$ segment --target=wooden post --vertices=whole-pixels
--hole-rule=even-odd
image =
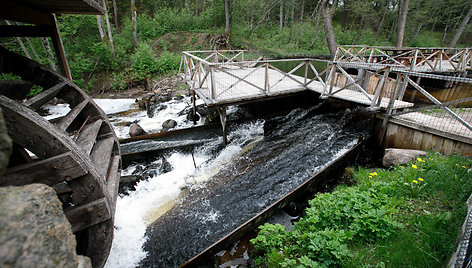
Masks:
[[[226,106],[222,106],[217,108],[220,117],[220,121],[222,125],[223,137],[223,145],[226,146],[227,144],[227,130],[226,113]]]
[[[213,67],[214,66],[210,65],[210,73],[211,83],[211,87],[210,92],[212,101],[213,100],[215,100],[215,87],[214,76]]]
[[[392,91],[390,98],[390,99],[381,127],[380,132],[379,141],[380,147],[381,145],[382,147],[385,140],[386,131],[387,133],[388,122],[392,113],[394,107],[395,99],[400,87],[398,86],[402,84],[400,81],[402,80],[403,76],[402,74],[399,74],[398,81],[396,89]],[[403,84],[407,83],[406,79],[405,79]]]
[[[194,88],[192,88],[192,95],[193,111],[193,119],[192,117],[194,125],[198,124],[197,123],[196,116],[196,97]]]
[[[334,62],[333,67],[330,79],[331,80],[330,83],[330,87],[328,95],[331,95],[332,93],[332,92],[334,85],[334,80],[336,76],[336,70],[337,64],[335,63]]]
[[[264,89],[266,94],[270,93],[269,92],[269,88],[268,73],[268,69],[269,63],[266,63],[265,66],[265,84]]]
[[[370,107],[372,109],[379,109],[382,97],[382,94],[381,96],[385,83],[385,82],[388,78],[390,70],[390,67],[387,67],[387,69],[379,82],[375,91],[375,94]]]
[[[305,62],[305,68],[304,83],[305,88],[307,85],[307,80],[308,72],[309,62],[307,59]]]
[[[52,40],[57,60],[59,64],[59,68],[61,72],[62,76],[63,75],[70,80],[72,80],[71,74],[70,71],[66,57],[58,26],[57,25],[57,21],[56,17],[53,13],[51,16],[53,30],[52,35]]]

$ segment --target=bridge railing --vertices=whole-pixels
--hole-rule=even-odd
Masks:
[[[390,104],[385,115],[385,121],[399,123],[415,129],[426,129],[430,133],[460,141],[468,144],[472,144],[472,79],[459,76],[450,76],[422,73],[415,73],[407,71],[398,71],[398,88],[394,93],[398,98],[405,99],[414,104],[414,106],[404,110],[394,110]],[[442,144],[437,144],[432,135],[425,139],[415,141],[423,143],[423,147],[429,149],[437,149],[441,148]],[[455,143],[442,146],[448,149],[448,153],[454,152]]]
[[[339,46],[337,50],[335,61],[382,64],[404,66],[410,69],[410,71],[425,72],[464,72],[472,67],[472,48],[402,48],[384,47],[362,46]]]
[[[326,81],[322,76],[329,70],[326,66],[328,62],[322,60],[306,58],[296,59],[280,59],[266,60],[259,58],[256,60],[249,60],[245,59],[245,51],[239,50],[226,51],[186,51],[182,53],[182,58],[179,72],[187,81],[191,81],[191,87],[206,93],[209,99],[213,101],[217,101],[222,99],[231,100],[236,100],[243,97],[245,92],[252,91],[259,95],[275,94],[282,89],[287,89],[287,87],[298,88],[308,88],[315,80],[324,87]],[[315,66],[320,64],[324,65],[324,70],[319,72]],[[285,65],[284,69],[290,68],[290,72],[282,71],[280,65]]]

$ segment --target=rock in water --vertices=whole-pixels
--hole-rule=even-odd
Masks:
[[[387,148],[385,152],[384,156],[382,160],[384,167],[390,167],[394,165],[399,165],[404,164],[421,156],[423,156],[427,154],[427,152],[419,150],[401,149]]]
[[[162,124],[163,130],[167,130],[175,127],[176,125],[177,127],[177,122],[175,120],[169,119],[165,121]]]
[[[8,165],[11,152],[12,148],[12,141],[8,134],[5,122],[1,108],[0,109],[0,177],[2,176],[6,169]]]
[[[71,230],[71,226],[63,212],[61,203],[58,199],[56,193],[52,188],[42,184],[32,184],[27,186],[17,187],[0,187],[0,267],[80,267],[91,267],[90,259],[86,257],[79,257],[76,253],[76,242],[75,237]]]
[[[197,121],[201,118],[200,117],[197,113],[195,115],[192,110],[190,111],[189,111],[186,118],[188,119],[186,120],[193,121]]]
[[[135,137],[145,135],[147,134],[144,130],[139,124],[135,123],[134,123],[130,125],[129,133],[130,137]]]

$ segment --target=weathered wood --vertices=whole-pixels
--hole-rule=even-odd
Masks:
[[[74,107],[63,117],[56,123],[56,126],[60,129],[65,131],[77,117],[82,111],[89,102],[89,101],[90,100],[86,99],[79,104]]]
[[[85,229],[109,219],[112,217],[112,212],[108,202],[105,197],[78,207],[73,208],[65,211],[65,214],[72,226],[72,231],[75,232]]]
[[[59,133],[52,124],[45,120],[40,116],[26,107],[17,103],[10,99],[0,95],[0,107],[2,107],[3,113],[6,120],[9,134],[16,143],[28,149],[40,158],[47,158],[67,152],[68,150],[64,145],[64,140],[68,138],[65,134]]]
[[[78,136],[76,142],[79,147],[87,154],[85,155],[89,155],[92,149],[98,134],[103,121],[100,119],[86,125],[85,126]]]
[[[51,100],[65,87],[67,83],[64,81],[48,89],[43,91],[37,95],[25,101],[23,104],[31,109],[35,110],[39,108]]]
[[[108,171],[107,186],[108,192],[110,196],[110,205],[114,212],[115,211],[117,198],[118,194],[119,183],[121,172],[120,173],[121,165],[121,157],[118,155],[113,156],[113,157],[109,172]]]
[[[115,140],[114,136],[106,139],[98,140],[93,147],[90,157],[95,166],[100,177],[106,182],[106,178],[110,163],[112,159],[112,153]]]
[[[14,80],[0,80],[0,95],[3,95],[11,99],[17,100],[21,100],[25,99],[29,92],[33,84],[34,83],[28,82],[30,81]]]
[[[72,152],[69,152],[43,160],[35,161],[8,169],[2,178],[0,178],[0,186],[8,186],[13,185],[17,186],[35,183],[42,183],[50,186],[63,181],[70,181],[84,175],[88,172],[84,163],[76,156]]]

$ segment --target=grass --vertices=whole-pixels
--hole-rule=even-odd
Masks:
[[[296,223],[292,231],[288,232],[281,226],[267,224],[260,227],[259,235],[251,241],[255,248],[256,263],[261,267],[313,267],[317,266],[370,267],[442,267],[446,265],[449,258],[456,248],[455,239],[466,215],[467,210],[466,201],[472,192],[472,160],[464,157],[456,156],[445,156],[435,153],[429,153],[424,159],[419,158],[403,166],[395,166],[389,170],[383,169],[370,170],[359,167],[354,174],[355,186],[340,185],[331,193],[320,194],[310,201],[310,207],[306,209],[306,216]]]

